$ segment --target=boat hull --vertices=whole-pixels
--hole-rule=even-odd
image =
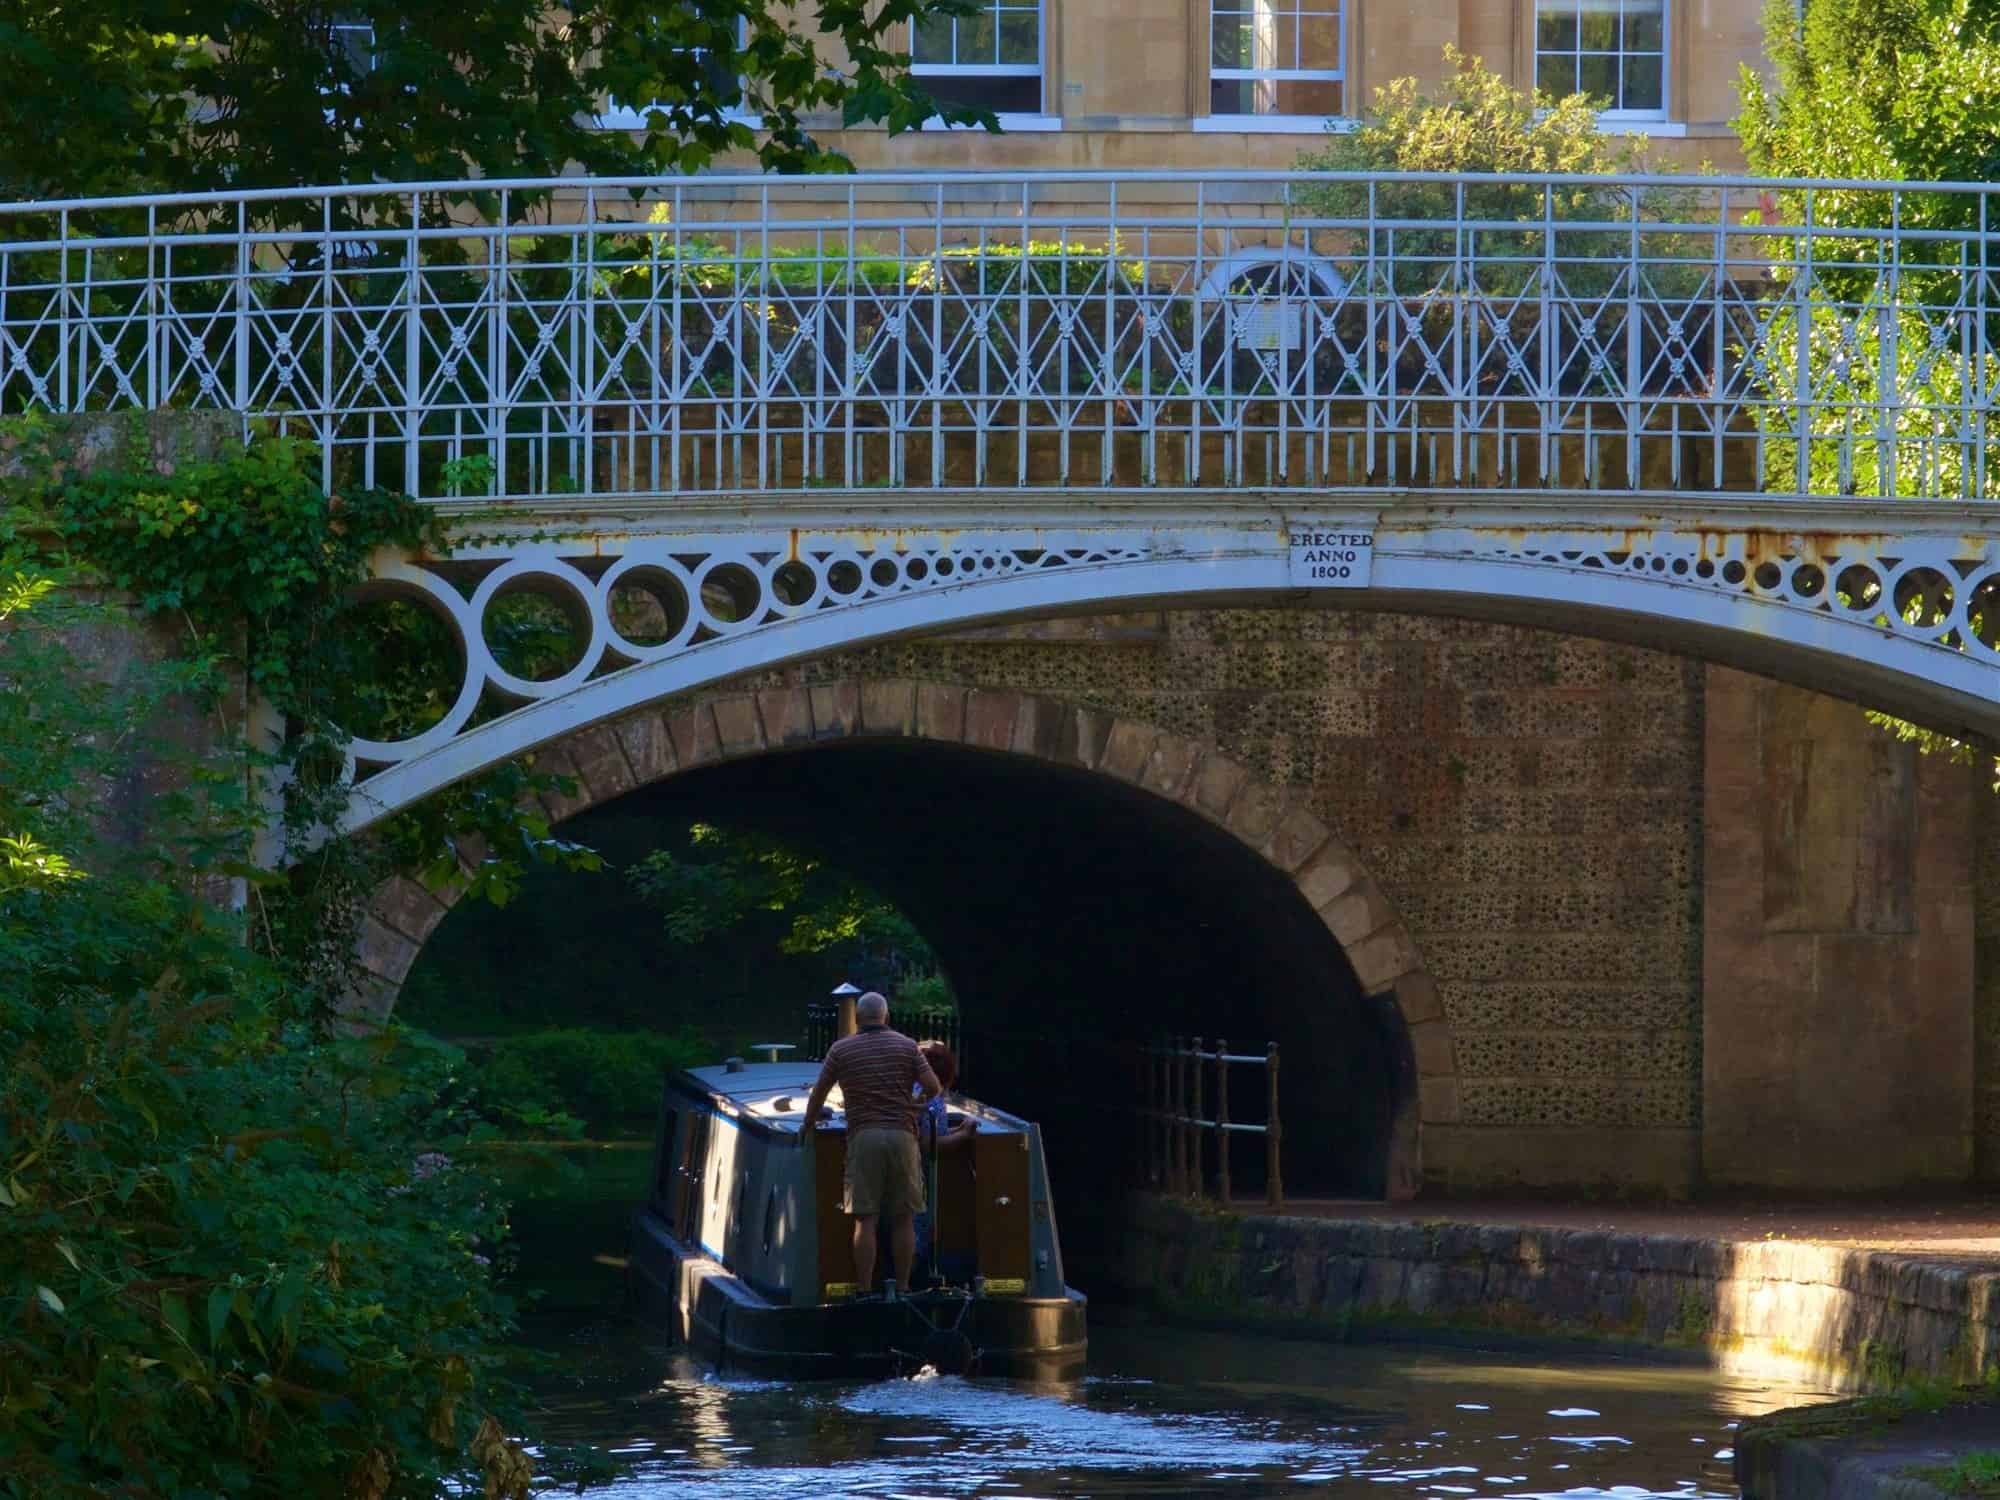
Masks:
[[[949,1371],[971,1356],[967,1373],[1045,1380],[1063,1380],[1080,1372],[1086,1357],[1086,1297],[1067,1286],[1061,1297],[971,1296],[961,1291],[925,1292],[892,1302],[876,1299],[796,1306],[772,1302],[707,1255],[677,1239],[658,1215],[644,1210],[634,1218],[629,1287],[643,1317],[666,1326],[676,1338],[725,1369],[790,1378],[893,1374],[930,1364]]]

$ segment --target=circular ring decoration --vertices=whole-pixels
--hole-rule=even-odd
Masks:
[[[489,658],[479,632],[476,613],[456,588],[430,571],[399,560],[383,563],[365,589],[379,590],[383,596],[414,598],[438,612],[458,639],[464,673],[456,700],[439,722],[415,736],[398,741],[380,741],[359,737],[350,740],[347,753],[355,761],[372,764],[394,764],[420,754],[455,737],[472,717],[483,690]]]
[[[597,584],[598,604],[607,625],[606,646],[619,656],[632,661],[650,661],[683,650],[699,624],[693,602],[696,592],[693,580],[683,565],[671,557],[626,553],[606,571]],[[618,631],[611,605],[615,591],[629,585],[653,595],[671,622],[678,612],[679,624],[664,640],[646,645],[628,640]],[[644,581],[653,578],[661,579],[678,594],[676,611]]]
[[[570,564],[546,555],[531,554],[510,560],[483,579],[472,597],[471,611],[479,626],[479,641],[485,658],[487,682],[507,696],[524,702],[559,696],[588,679],[602,655],[609,629],[598,590],[587,577]],[[485,641],[484,629],[488,608],[510,586],[527,579],[548,584],[548,592],[562,595],[575,606],[570,617],[588,628],[578,659],[562,674],[540,682],[519,677],[502,667]]]

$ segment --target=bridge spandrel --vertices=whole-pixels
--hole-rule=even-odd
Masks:
[[[1233,604],[1411,609],[1551,627],[1702,655],[1892,709],[1957,732],[2000,737],[2000,540],[1966,531],[1964,507],[1847,507],[1841,530],[1797,531],[1797,507],[1609,512],[1592,524],[1564,508],[1358,507],[1348,495],[1300,510],[1254,511],[1235,499],[1144,513],[1107,511],[1085,528],[1023,505],[1020,525],[925,527],[919,506],[860,514],[784,512],[782,528],[747,519],[730,529],[682,529],[658,512],[645,521],[565,518],[563,539],[484,537],[447,561],[385,561],[375,587],[439,614],[468,649],[452,709],[425,733],[401,742],[355,741],[366,821],[470,772],[663,697],[827,652],[913,634],[1055,615]],[[508,672],[489,647],[489,610],[522,590],[553,600],[578,626],[574,658],[561,674],[538,682]],[[497,696],[513,710],[474,726],[476,706]],[[446,576],[457,567],[482,575],[469,591]]]

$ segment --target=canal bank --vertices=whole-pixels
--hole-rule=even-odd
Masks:
[[[1144,1195],[1133,1200],[1122,1280],[1174,1318],[1344,1339],[1481,1337],[1581,1343],[1681,1357],[1732,1376],[1876,1395],[1783,1413],[1745,1425],[1735,1448],[1735,1474],[1748,1500],[1939,1500],[1994,1493],[2000,1472],[2000,1226],[1977,1203],[1897,1212],[1819,1207],[1790,1211],[1616,1210],[1528,1205],[1455,1205],[1429,1213],[1377,1205],[1316,1204],[1271,1214]]]
[[[1121,1279],[1166,1311],[1189,1320],[1224,1319],[1339,1337],[1462,1332],[1620,1344],[1685,1355],[1733,1375],[1794,1381],[1846,1392],[1889,1391],[1913,1382],[1976,1382],[2000,1367],[2000,1254],[1973,1250],[1900,1250],[1792,1237],[1670,1232],[1661,1226],[1696,1213],[1590,1212],[1581,1228],[1576,1214],[1518,1206],[1512,1223],[1489,1210],[1461,1218],[1451,1208],[1385,1210],[1373,1205],[1320,1205],[1276,1214],[1143,1196],[1132,1200]]]

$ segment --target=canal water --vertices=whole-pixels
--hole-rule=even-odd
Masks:
[[[1158,1327],[1105,1312],[1094,1320],[1088,1374],[1048,1385],[930,1375],[874,1382],[783,1383],[722,1376],[627,1325],[600,1321],[539,1336],[563,1372],[543,1385],[548,1436],[610,1448],[632,1469],[609,1493],[627,1500],[673,1497],[866,1497],[870,1500],[1066,1500],[1190,1496],[1462,1500],[1466,1497],[1733,1497],[1731,1435],[1744,1417],[1824,1397],[1810,1391],[1730,1380],[1695,1367],[1454,1347],[1316,1342]]]

